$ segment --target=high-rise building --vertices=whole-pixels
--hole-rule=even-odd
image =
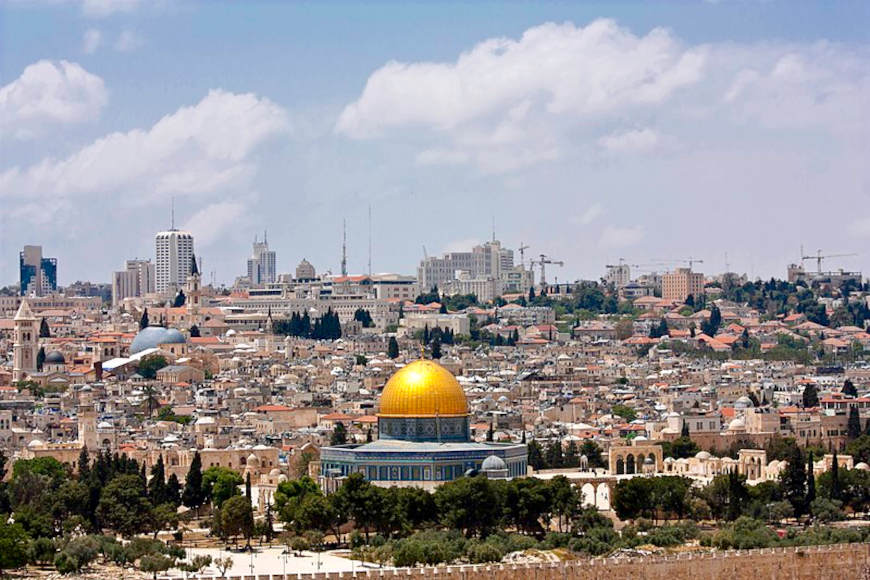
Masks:
[[[114,272],[112,280],[112,299],[113,305],[117,305],[127,297],[140,297],[156,291],[156,267],[150,260],[140,259],[126,260],[125,270]]]
[[[185,283],[191,270],[192,258],[194,254],[194,241],[192,233],[173,229],[156,233],[155,239],[156,259],[156,273],[155,290],[159,293],[164,293],[168,290],[181,288]]]
[[[474,246],[470,252],[453,252],[445,254],[441,257],[427,257],[422,260],[418,269],[418,280],[422,291],[427,291],[436,285],[440,286],[459,278],[459,272],[464,272],[463,278],[485,280],[489,279],[502,280],[502,274],[513,269],[513,251],[502,247],[500,241],[494,240],[480,245]]]
[[[29,295],[42,296],[57,291],[57,258],[43,258],[42,253],[42,246],[26,245],[20,253],[20,295],[24,296]]]
[[[619,289],[625,286],[631,281],[630,274],[630,265],[623,263],[613,265],[607,265],[607,272],[605,278],[605,282],[611,285],[618,290]]]
[[[666,300],[684,301],[691,295],[697,297],[704,293],[704,276],[702,273],[692,272],[691,268],[677,268],[675,271],[666,273],[662,276],[662,298]]]
[[[264,238],[262,242],[258,242],[256,235],[254,239],[252,256],[247,262],[247,275],[252,285],[257,286],[275,282],[277,278],[276,267],[276,253],[269,250],[266,233],[264,231]]]

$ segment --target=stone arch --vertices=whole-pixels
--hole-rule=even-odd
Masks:
[[[625,473],[628,474],[632,474],[636,473],[636,462],[634,454],[628,454],[626,458]]]
[[[595,506],[601,510],[610,510],[610,486],[606,483],[601,483],[597,485]]]
[[[596,490],[592,483],[585,483],[581,489],[581,505],[585,507],[586,506],[597,506]]]
[[[616,473],[617,475],[626,473],[625,472],[625,464],[623,459],[622,456],[618,456],[616,460]]]

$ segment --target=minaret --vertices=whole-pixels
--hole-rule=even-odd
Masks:
[[[31,373],[36,372],[36,361],[38,350],[38,328],[37,319],[33,314],[26,299],[22,301],[14,319],[13,366],[13,381],[22,381]]]
[[[343,229],[342,250],[341,271],[341,275],[346,278],[347,274],[346,248],[346,220],[343,220]]]

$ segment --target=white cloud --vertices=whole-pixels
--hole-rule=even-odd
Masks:
[[[346,107],[338,120],[337,131],[352,137],[362,138],[378,135],[389,129],[411,125],[442,129],[450,129],[484,116],[540,106],[552,114],[568,113],[582,116],[620,109],[626,106],[662,102],[682,87],[694,83],[700,78],[705,58],[703,48],[685,49],[664,29],[656,29],[640,38],[610,20],[598,20],[585,27],[550,23],[528,29],[519,40],[500,38],[486,40],[460,56],[455,63],[388,63],[371,75],[360,98]]]
[[[83,51],[87,54],[93,54],[98,49],[101,44],[102,39],[102,35],[99,29],[92,28],[87,30],[86,30],[83,36]]]
[[[109,98],[102,78],[88,72],[78,64],[65,61],[54,62],[47,60],[41,60],[27,67],[18,79],[0,88],[0,134],[11,134],[19,138],[28,138],[37,135],[49,125],[79,123],[97,118]]]
[[[599,217],[605,212],[604,208],[600,202],[596,202],[587,209],[576,221],[583,225],[587,225],[591,223]]]
[[[647,128],[638,130],[632,130],[610,134],[599,139],[598,144],[607,151],[613,153],[637,153],[647,151],[655,148],[658,144],[660,139],[657,133],[651,129]]]
[[[607,226],[602,233],[599,242],[601,246],[609,248],[622,248],[636,244],[642,240],[644,236],[644,228],[640,226],[626,227]]]
[[[123,13],[135,11],[141,3],[141,0],[82,0],[82,11],[85,16],[92,18],[103,18],[116,13]]]
[[[247,204],[237,201],[224,201],[211,204],[197,212],[181,227],[193,234],[198,246],[207,247],[219,241],[222,235],[231,225],[235,227],[246,214]]]
[[[130,52],[140,47],[144,44],[144,40],[139,34],[134,31],[129,29],[125,29],[120,34],[114,45],[115,50],[122,52]]]
[[[644,152],[678,142],[683,147],[708,146],[736,129],[761,142],[766,131],[815,131],[864,139],[869,137],[865,113],[870,87],[870,55],[866,46],[830,43],[797,44],[773,41],[750,44],[732,43],[687,45],[662,28],[639,36],[609,20],[597,20],[585,26],[549,23],[527,29],[520,38],[489,38],[447,62],[388,62],[371,73],[359,97],[345,106],[334,127],[338,134],[354,139],[373,139],[414,144],[416,165],[472,166],[485,173],[514,172],[564,160],[583,164],[601,162],[595,151],[603,148],[607,153]],[[773,139],[794,138],[790,135],[773,135]]]
[[[108,194],[120,196],[131,203],[141,203],[173,195],[210,194],[246,184],[257,168],[252,156],[255,148],[269,138],[289,129],[286,111],[267,99],[251,94],[235,94],[213,89],[197,105],[185,107],[161,119],[150,128],[106,135],[64,159],[46,159],[27,168],[14,167],[0,174],[0,199]]]

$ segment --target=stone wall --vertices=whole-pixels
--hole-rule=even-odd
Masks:
[[[228,580],[336,580],[340,578],[391,579],[408,579],[441,578],[445,580],[562,580],[566,579],[587,580],[608,580],[616,578],[642,578],[646,580],[696,580],[710,578],[726,578],[730,580],[838,580],[843,579],[870,580],[870,544],[842,544],[838,545],[734,551],[619,559],[592,559],[540,564],[505,564],[456,566],[432,568],[373,570],[340,573],[290,574],[228,576]]]

